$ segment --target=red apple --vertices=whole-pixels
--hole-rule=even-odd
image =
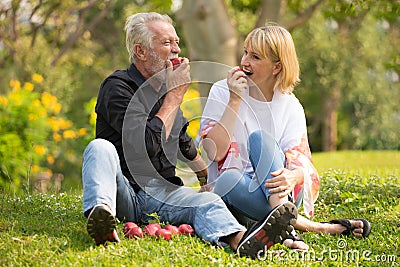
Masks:
[[[161,237],[165,239],[166,240],[171,240],[172,235],[171,231],[170,231],[166,229],[161,229],[157,230],[155,234],[157,237]]]
[[[188,224],[181,224],[178,228],[180,233],[185,235],[189,235],[194,233],[194,229]]]
[[[239,67],[235,72],[240,71],[244,72],[244,70],[243,69]]]
[[[171,61],[173,65],[173,69],[175,70],[181,63],[181,59],[179,58],[174,58],[172,59],[171,60]]]
[[[138,227],[134,227],[130,229],[125,233],[125,237],[130,238],[130,239],[133,238],[143,238],[144,236],[143,232],[141,228],[137,226]]]
[[[173,225],[166,225],[164,229],[168,230],[173,234],[178,234],[180,233],[178,227]]]
[[[139,226],[135,223],[131,222],[126,222],[124,225],[124,232],[132,228],[137,227]]]
[[[155,236],[156,231],[161,229],[161,226],[157,223],[153,223],[145,226],[143,231],[145,231],[143,232],[150,236]]]
[[[142,238],[143,236],[143,232],[141,228],[136,224],[132,222],[128,222],[124,224],[124,230],[123,230],[125,237],[130,238],[138,237]]]

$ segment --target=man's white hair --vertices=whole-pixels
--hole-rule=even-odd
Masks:
[[[151,41],[153,37],[153,33],[149,29],[147,23],[155,21],[161,21],[169,23],[172,25],[173,23],[172,19],[167,15],[162,15],[158,13],[154,12],[147,13],[139,13],[132,15],[127,18],[125,26],[126,36],[126,45],[129,55],[129,59],[131,63],[136,63],[137,57],[134,51],[134,44],[140,44],[148,48],[151,48]]]

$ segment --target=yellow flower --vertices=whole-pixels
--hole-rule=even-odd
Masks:
[[[201,109],[201,105],[200,96],[199,92],[195,89],[189,88],[187,92],[185,94],[182,102],[181,107],[184,117],[185,117],[190,120],[191,119],[197,116]]]
[[[34,88],[34,85],[33,84],[29,82],[25,82],[24,85],[24,89],[30,92],[32,92]]]
[[[61,110],[61,104],[60,104],[55,96],[47,92],[44,92],[41,99],[42,103],[46,109],[53,113],[58,114]]]
[[[191,99],[196,99],[200,97],[200,93],[196,90],[191,88],[189,88],[185,94],[182,102],[184,102]]]
[[[50,110],[54,110],[54,106],[56,106],[58,102],[57,98],[51,94],[47,92],[43,92],[41,100],[44,106]]]
[[[60,118],[59,117],[58,122],[60,129],[67,129],[71,127],[72,126],[72,122],[70,120],[66,120],[62,118]]]
[[[48,121],[51,126],[53,131],[56,132],[60,130],[59,124],[57,118],[53,116],[49,118]]]
[[[29,114],[28,117],[29,121],[37,121],[38,118],[36,114]]]
[[[40,167],[37,165],[32,165],[32,171],[33,173],[37,173],[39,171]]]
[[[47,112],[44,108],[40,108],[37,112],[38,113],[40,117],[46,117],[47,116]]]
[[[37,74],[36,73],[32,75],[32,80],[37,83],[42,83],[43,81],[43,76],[39,74]]]
[[[62,139],[61,135],[57,133],[53,133],[53,138],[56,142],[60,142]]]
[[[66,120],[61,118],[60,123],[60,128],[63,129],[67,129],[71,127],[72,126],[72,122],[70,120]]]
[[[67,130],[63,132],[63,138],[66,139],[72,139],[76,138],[76,133],[72,130]]]
[[[90,125],[95,125],[97,118],[97,113],[94,111],[93,110],[90,114],[90,119],[89,121]]]
[[[49,118],[49,122],[52,128],[53,132],[58,132],[56,131],[67,129],[71,127],[72,126],[72,122],[70,120],[66,120],[62,118],[57,118],[53,116]]]
[[[35,153],[41,156],[42,155],[44,155],[46,150],[44,146],[40,145],[36,145],[34,148]]]
[[[10,103],[11,103],[16,106],[20,106],[22,103],[23,98],[18,90],[16,90],[12,92],[9,95],[9,99]]]
[[[46,159],[48,163],[48,164],[52,165],[55,161],[54,157],[50,155],[48,155]]]
[[[41,106],[41,104],[40,100],[36,99],[33,101],[34,108],[35,107],[36,108]]]
[[[81,136],[83,136],[87,134],[87,129],[85,128],[80,128],[78,131],[78,135]]]
[[[16,91],[20,90],[21,86],[21,85],[20,81],[16,80],[10,80],[10,87],[12,87],[12,89]]]
[[[187,132],[190,137],[195,138],[197,135],[200,127],[200,123],[198,119],[196,120],[191,120],[187,129]]]
[[[0,96],[0,105],[3,106],[7,106],[8,103],[8,99],[4,96]]]
[[[53,108],[53,112],[56,114],[57,114],[61,111],[61,107],[62,107],[60,103],[56,103]]]

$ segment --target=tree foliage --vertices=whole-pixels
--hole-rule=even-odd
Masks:
[[[294,33],[302,65],[302,83],[299,89],[309,119],[311,142],[314,148],[318,150],[323,149],[323,125],[329,117],[325,108],[327,104],[336,105],[337,117],[337,129],[335,133],[338,139],[332,144],[339,149],[398,149],[399,139],[395,133],[400,129],[398,117],[400,112],[397,102],[399,98],[399,73],[396,69],[397,64],[393,64],[393,58],[398,57],[398,38],[399,20],[385,20],[388,15],[382,16],[382,8],[388,8],[380,2],[355,1],[350,4],[346,1],[331,1],[306,25]],[[396,10],[394,2],[392,8]]]

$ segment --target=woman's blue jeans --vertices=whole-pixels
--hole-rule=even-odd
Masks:
[[[264,185],[266,180],[272,178],[270,173],[285,167],[285,156],[275,140],[271,135],[263,131],[255,131],[248,137],[248,152],[251,164],[255,172],[254,177],[237,169],[230,169],[223,172],[217,180],[213,191],[220,196],[235,215],[243,216],[255,220],[260,220],[266,216],[272,209],[269,203],[269,198],[271,194]],[[301,204],[296,202],[298,207]]]
[[[85,150],[82,168],[83,196],[83,211],[87,211],[97,204],[108,204],[119,219],[134,222],[145,223],[154,218],[148,215],[155,212],[160,217],[161,221],[176,224],[186,223],[192,225],[197,235],[210,243],[218,243],[219,238],[244,230],[244,226],[240,225],[219,196],[210,192],[197,193],[189,187],[181,186],[174,189],[166,188],[159,178],[148,177],[148,182],[145,187],[135,192],[122,172],[118,155],[113,144],[103,139],[94,139]]]

